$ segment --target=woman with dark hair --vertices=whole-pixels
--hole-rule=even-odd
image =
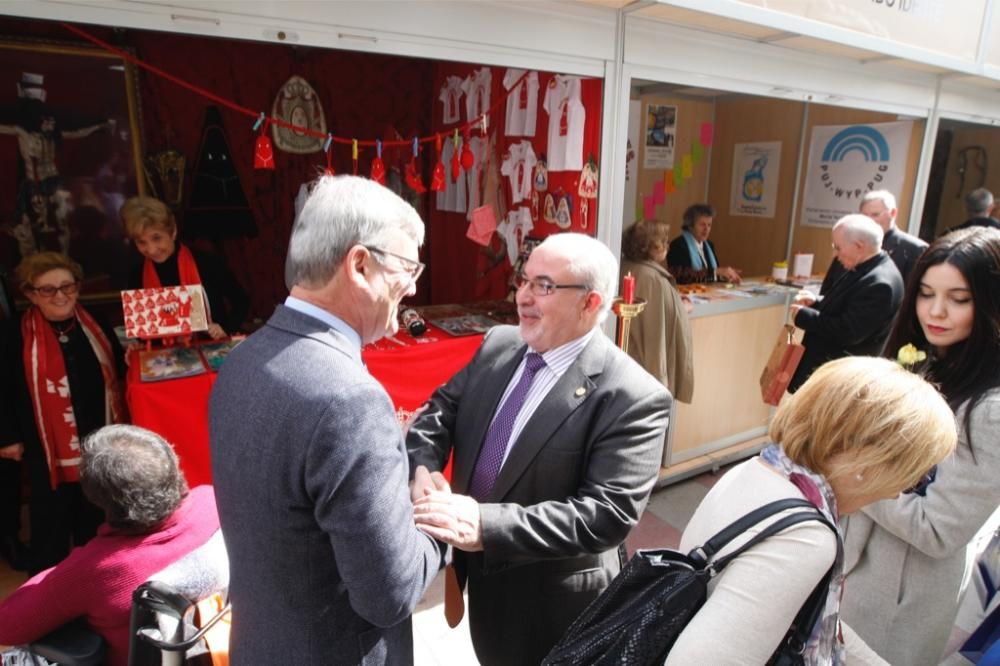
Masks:
[[[692,205],[685,210],[682,220],[682,234],[670,242],[670,248],[666,258],[667,267],[680,284],[699,282],[727,281],[738,285],[741,281],[740,271],[734,268],[720,265],[712,242],[708,240],[712,228],[715,209],[708,204],[701,203]]]
[[[622,275],[630,273],[635,277],[635,296],[646,301],[646,306],[641,316],[632,321],[629,332],[628,354],[669,389],[675,399],[687,403],[692,400],[694,380],[692,334],[684,303],[676,288],[675,281],[663,262],[667,254],[670,226],[662,222],[647,221],[634,223],[625,231],[622,250],[624,257],[621,268]]]
[[[101,426],[127,420],[120,379],[123,371],[122,351],[112,330],[100,324],[77,301],[83,275],[80,266],[62,253],[44,252],[25,257],[16,270],[20,288],[32,304],[20,317],[5,323],[0,333],[0,395],[7,397],[0,406],[0,453],[16,459],[23,454],[31,485],[29,508],[31,540],[29,570],[34,574],[57,563],[69,553],[71,545],[80,546],[92,538],[103,519],[101,511],[83,497],[79,483],[79,441]]]
[[[919,666],[937,664],[948,639],[968,577],[967,556],[977,534],[994,530],[1000,520],[1000,397],[1000,230],[978,228],[953,232],[935,241],[918,260],[884,352],[887,357],[916,361],[915,368],[937,384],[955,414],[960,440],[954,454],[941,463],[925,492],[873,504],[851,518],[846,527],[844,619],[889,663]],[[927,358],[916,360],[920,352]]]
[[[79,616],[107,642],[107,663],[122,666],[128,663],[129,621],[132,592],[140,585],[189,555],[209,553],[198,561],[214,564],[197,573],[220,587],[228,586],[228,570],[212,486],[200,486],[189,492],[172,447],[158,435],[136,426],[119,425],[103,427],[83,442],[80,482],[87,497],[106,512],[108,521],[88,544],[75,550],[64,561],[29,580],[0,604],[0,644],[14,645],[30,643]]]

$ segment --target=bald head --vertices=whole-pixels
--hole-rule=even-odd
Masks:
[[[846,269],[851,270],[859,264],[880,253],[883,236],[883,231],[880,225],[867,216],[860,214],[851,214],[841,218],[834,226],[832,232],[833,247],[837,258]]]

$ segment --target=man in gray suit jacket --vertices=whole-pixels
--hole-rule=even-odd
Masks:
[[[550,236],[532,252],[519,279],[517,298],[520,327],[496,327],[487,334],[474,359],[433,395],[408,430],[407,445],[412,465],[440,471],[454,452],[453,495],[420,486],[426,470],[418,470],[414,490],[416,519],[423,530],[459,549],[454,560],[459,580],[468,582],[472,641],[479,660],[486,665],[538,664],[577,616],[604,589],[621,568],[619,547],[638,520],[658,474],[671,397],[662,385],[607,339],[598,327],[609,308],[618,275],[617,262],[606,246],[580,233]]]
[[[238,619],[231,632],[231,652],[234,664],[410,664],[414,658],[410,614],[442,564],[442,547],[416,529],[407,485],[408,467],[401,431],[388,395],[362,365],[361,346],[397,330],[397,308],[402,297],[412,294],[423,266],[417,260],[424,225],[412,207],[382,186],[362,178],[332,175],[319,180],[294,225],[285,267],[291,295],[264,326],[229,354],[209,400],[212,467],[221,523],[231,563],[231,600]]]

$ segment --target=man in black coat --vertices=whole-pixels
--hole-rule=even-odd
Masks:
[[[1000,229],[1000,221],[992,216],[995,205],[994,195],[985,188],[978,188],[967,194],[964,201],[967,213],[969,217],[965,222],[950,229],[946,233],[977,226]]]
[[[850,355],[877,355],[880,351],[903,296],[903,281],[898,269],[886,252],[881,250],[882,228],[866,215],[852,214],[841,218],[833,228],[832,237],[836,258],[844,269],[819,298],[806,291],[800,292],[791,308],[795,325],[805,331],[803,342],[805,352],[788,390],[793,393],[804,383],[816,368],[828,361]]]

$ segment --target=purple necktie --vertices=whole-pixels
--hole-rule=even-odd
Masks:
[[[525,355],[525,364],[524,369],[517,383],[498,412],[487,433],[473,472],[469,486],[469,495],[478,500],[484,499],[490,492],[499,474],[516,418],[524,402],[536,372],[546,364],[539,353],[530,352]]]

